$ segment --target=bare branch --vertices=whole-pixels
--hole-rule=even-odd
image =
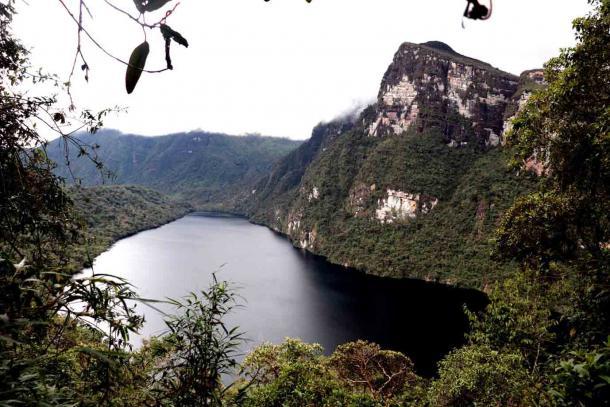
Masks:
[[[58,0],[76,24],[80,27],[80,31],[84,32],[91,42],[105,54],[116,61],[126,66],[132,66],[133,68],[141,70],[142,72],[151,73],[158,73],[163,72],[169,70],[166,68],[155,70],[140,69],[140,68],[130,65],[129,63],[118,57],[112,54],[103,47],[87,30],[79,21],[79,20],[70,10],[65,4],[64,0]]]

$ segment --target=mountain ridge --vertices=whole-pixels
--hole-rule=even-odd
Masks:
[[[507,168],[510,152],[502,146],[511,119],[538,83],[540,70],[529,70],[518,77],[478,60],[459,54],[446,44],[438,42],[418,44],[405,42],[399,48],[381,81],[377,102],[366,108],[354,123],[348,125],[340,120],[319,125],[318,129],[348,127],[340,134],[322,132],[298,148],[311,153],[309,162],[298,172],[301,181],[291,183],[291,188],[275,188],[274,180],[282,180],[287,158],[279,161],[271,172],[275,176],[267,181],[262,197],[254,190],[244,208],[253,221],[263,224],[285,235],[298,247],[326,257],[332,262],[361,269],[369,273],[390,277],[409,277],[480,288],[511,273],[512,264],[491,262],[493,232],[500,218],[516,197],[529,191],[537,182],[535,175],[514,173]]]
[[[73,174],[88,186],[106,183],[143,185],[191,202],[198,208],[209,209],[231,210],[234,201],[270,170],[274,162],[301,144],[300,141],[254,135],[236,136],[198,131],[153,137],[125,134],[111,130],[102,130],[95,134],[79,134],[74,137],[87,146],[100,145],[94,152],[104,165],[104,169],[113,172],[114,178],[106,179],[93,162],[85,157],[78,157],[79,150],[71,147],[69,156],[70,168],[66,165],[64,153],[64,142],[61,138],[50,142],[46,148],[47,156],[58,164],[54,172],[71,182]]]
[[[418,46],[423,47],[434,50],[436,52],[443,54],[447,54],[451,57],[458,58],[463,58],[486,67],[501,71],[500,69],[494,67],[490,64],[480,60],[466,56],[456,51],[450,46],[442,41],[433,40],[417,44],[409,42],[404,42],[403,45],[408,44],[411,46]]]

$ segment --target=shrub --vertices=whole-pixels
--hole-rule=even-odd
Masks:
[[[464,347],[452,352],[440,363],[439,378],[433,382],[428,395],[430,406],[468,406],[472,405],[489,406],[514,406],[529,405],[528,400],[530,400],[529,388],[531,384],[528,373],[523,364],[524,360],[519,354],[498,352],[485,345],[473,345]]]

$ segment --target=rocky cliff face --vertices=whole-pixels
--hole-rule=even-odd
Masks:
[[[430,128],[438,128],[442,133],[447,144],[457,146],[463,143],[474,142],[480,145],[498,145],[502,133],[505,109],[518,88],[518,78],[480,61],[460,55],[444,44],[435,41],[423,44],[404,43],[398,50],[381,83],[374,120],[368,127],[369,134],[375,136],[401,134],[413,126],[420,132]]]
[[[392,223],[396,221],[402,221],[415,218],[420,214],[426,214],[438,204],[438,199],[433,197],[426,198],[419,194],[414,194],[388,189],[386,197],[378,200],[378,207],[375,212],[376,219],[383,223]]]
[[[374,274],[396,277],[410,277],[479,286],[499,277],[510,267],[489,262],[490,239],[500,216],[519,194],[527,191],[536,179],[528,174],[519,175],[508,172],[506,165],[508,153],[501,147],[502,137],[512,118],[541,80],[540,71],[528,71],[519,78],[480,61],[458,54],[445,44],[433,42],[418,45],[406,43],[401,46],[382,80],[377,102],[365,109],[356,121],[341,120],[318,126],[309,141],[277,164],[271,174],[260,182],[246,206],[251,219],[287,235],[296,246],[324,256],[336,263],[352,266]]]

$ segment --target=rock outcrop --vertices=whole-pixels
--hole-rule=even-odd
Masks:
[[[382,223],[392,223],[398,221],[402,221],[416,218],[418,214],[426,214],[438,204],[438,199],[426,196],[388,189],[386,197],[379,200],[378,207],[376,210],[376,218]]]
[[[486,63],[458,54],[445,44],[437,42],[420,44],[404,43],[397,52],[382,81],[378,97],[375,117],[368,127],[369,134],[373,136],[395,135],[403,133],[413,126],[420,132],[430,128],[439,128],[443,133],[447,143],[457,147],[465,142],[474,142],[480,145],[494,146],[499,144],[504,124],[504,111],[518,88],[519,82],[516,76],[499,70]]]

